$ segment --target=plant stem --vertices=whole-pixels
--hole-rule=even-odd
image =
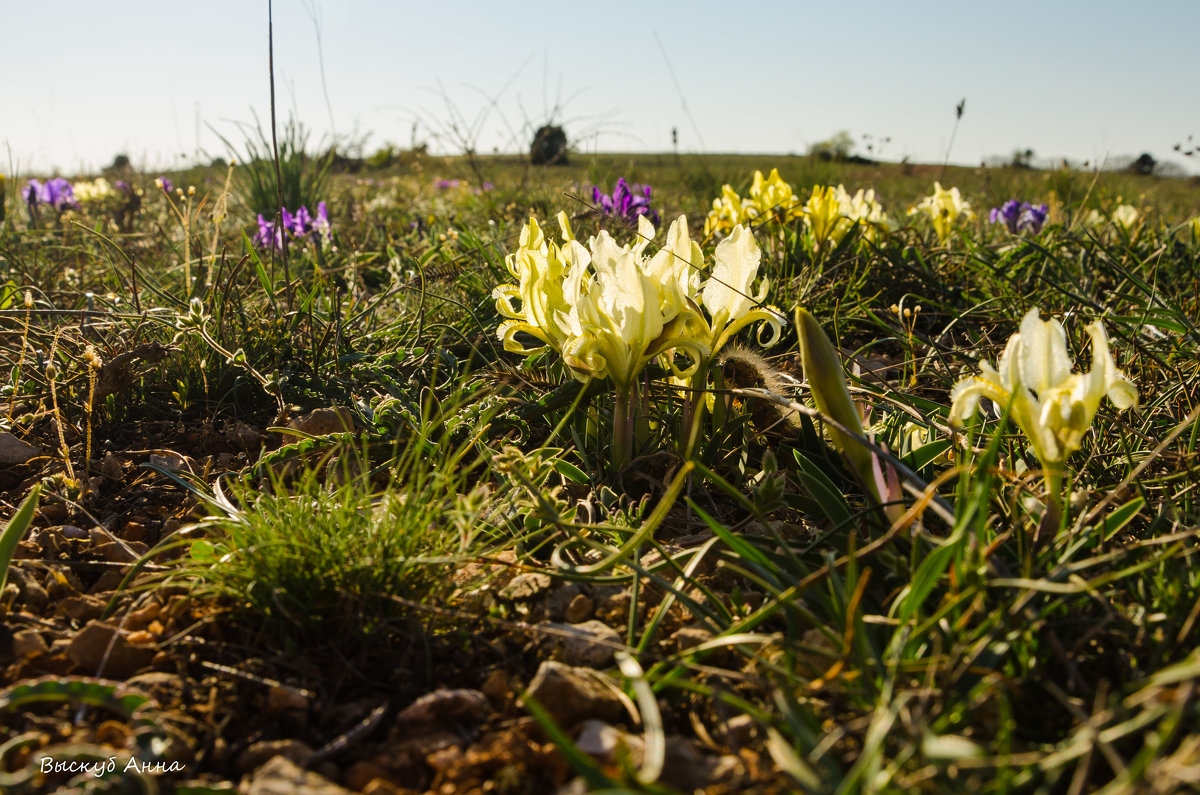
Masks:
[[[1063,469],[1056,467],[1046,467],[1044,476],[1047,492],[1046,508],[1037,529],[1035,539],[1035,546],[1041,546],[1052,543],[1058,532],[1062,516],[1062,491],[1064,475]]]
[[[628,465],[631,459],[633,419],[630,411],[631,405],[631,396],[634,386],[630,385],[629,389],[623,390],[619,387],[616,392],[613,414],[613,431],[612,452],[615,466],[618,471]]]

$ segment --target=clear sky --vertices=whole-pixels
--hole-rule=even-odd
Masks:
[[[882,157],[939,163],[946,153],[959,100],[967,104],[949,159],[968,164],[1031,147],[1039,157],[1090,160],[1149,152],[1196,172],[1200,158],[1180,158],[1171,147],[1200,132],[1200,1],[1180,0],[1138,3],[1109,0],[1050,0],[1010,5],[963,0],[822,2],[602,2],[386,2],[382,0],[275,0],[276,99],[282,120],[292,113],[313,131],[313,142],[331,135],[364,142],[367,154],[388,141],[407,147],[416,121],[418,141],[444,134],[435,150],[452,151],[462,143],[446,136],[455,113],[479,151],[528,149],[529,130],[553,114],[584,151],[671,151],[671,128],[677,128],[682,152],[800,153],[839,131],[890,138]],[[5,66],[0,72],[0,173],[94,172],[122,151],[147,170],[189,164],[199,151],[225,155],[218,132],[240,143],[238,123],[269,118],[266,2],[222,0],[186,3],[163,0],[0,0],[0,28]]]

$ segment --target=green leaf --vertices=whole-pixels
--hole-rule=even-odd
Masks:
[[[1107,542],[1137,516],[1145,504],[1145,499],[1141,497],[1136,497],[1112,511],[1104,520],[1100,532],[1102,539]]]
[[[551,461],[551,466],[555,472],[577,484],[585,484],[589,483],[589,478],[582,470],[564,459],[556,458]]]
[[[794,450],[794,456],[799,466],[797,474],[802,486],[810,493],[822,513],[836,526],[848,524],[853,520],[853,513],[843,494],[817,465],[798,450]]]
[[[33,515],[37,507],[40,494],[40,485],[35,485],[0,534],[0,592],[2,592],[7,580],[8,570],[13,555],[19,542],[24,536],[32,521]]]

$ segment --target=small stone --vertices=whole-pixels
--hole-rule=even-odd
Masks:
[[[114,539],[115,540],[100,544],[94,548],[94,552],[105,561],[117,563],[133,563],[140,559],[149,549],[147,545],[138,541],[124,542]]]
[[[594,619],[576,624],[546,624],[554,633],[547,636],[547,642],[554,649],[561,660],[569,665],[602,668],[609,666],[613,660],[615,651],[623,647],[620,635],[617,630],[598,620]]]
[[[573,598],[567,608],[565,615],[566,623],[577,624],[586,621],[592,617],[594,613],[594,602],[590,597],[585,594],[580,593]]]
[[[161,611],[161,605],[157,602],[152,601],[145,606],[128,614],[125,620],[125,627],[130,630],[136,630],[147,629],[151,623],[157,619]]]
[[[280,685],[274,685],[269,690],[267,696],[267,709],[272,712],[300,711],[308,709],[308,698],[301,692],[294,688]]]
[[[511,693],[511,689],[506,672],[502,669],[496,668],[490,672],[480,688],[483,693],[495,703],[506,703]]]
[[[364,792],[371,783],[377,779],[386,780],[388,776],[387,771],[371,761],[361,760],[353,763],[346,771],[344,778],[345,784],[353,791]]]
[[[573,667],[557,661],[549,660],[542,663],[528,689],[528,695],[550,714],[561,727],[568,728],[584,718],[594,718],[608,722],[614,722],[620,719],[627,709],[628,699],[613,682],[602,674],[590,668]]]
[[[161,704],[168,704],[173,703],[179,699],[188,685],[187,680],[183,679],[177,674],[158,671],[150,671],[128,678],[125,683],[130,687],[152,697]]]
[[[102,476],[114,482],[120,482],[123,478],[123,470],[120,460],[110,451],[105,454],[101,463],[100,470]]]
[[[66,597],[57,601],[54,606],[56,615],[65,616],[82,623],[98,618],[102,615],[107,605],[105,601],[90,595],[76,595]]]
[[[62,502],[52,501],[41,505],[38,509],[38,513],[45,519],[49,521],[60,521],[64,519],[69,515],[70,511],[69,507]]]
[[[127,572],[123,569],[113,568],[109,568],[103,572],[93,585],[93,591],[100,593],[113,591],[120,587],[124,581]]]
[[[121,536],[129,543],[145,541],[147,534],[147,528],[144,523],[133,521],[127,521],[124,526],[121,532]]]
[[[263,442],[265,437],[249,425],[240,421],[236,421],[227,426],[224,433],[225,442],[243,450],[257,453]],[[218,463],[224,466],[228,466],[229,462],[222,463],[219,459]]]
[[[564,583],[550,591],[546,600],[546,613],[549,620],[561,622],[565,620],[569,606],[576,597],[583,593],[581,586],[577,583]]]
[[[92,621],[76,633],[67,648],[67,655],[76,666],[89,675],[123,679],[149,665],[157,650],[151,645],[133,645],[112,625],[98,621]]]
[[[32,611],[39,611],[45,608],[50,596],[42,585],[22,567],[10,567],[9,574],[9,583],[17,586],[21,600],[26,608]]]
[[[409,726],[418,725],[443,727],[447,724],[479,724],[487,717],[490,706],[485,694],[477,690],[465,689],[438,689],[422,696],[399,713],[395,719],[395,723]]]
[[[22,441],[9,432],[0,432],[0,465],[14,465],[23,464],[42,453],[40,449]]]
[[[348,407],[329,407],[316,409],[291,421],[287,427],[312,436],[321,436],[336,433],[351,432],[355,429],[353,413]]]
[[[13,654],[18,659],[29,657],[35,654],[47,652],[49,648],[39,633],[33,630],[21,630],[14,633],[13,638]]]
[[[148,455],[148,463],[166,470],[195,472],[195,461],[189,457],[170,450],[160,450]]]
[[[278,759],[283,759],[290,764],[303,765],[311,758],[313,751],[311,747],[297,740],[291,739],[275,740],[254,742],[238,757],[236,766],[239,771],[246,772],[253,770],[261,766],[266,767]]]
[[[238,789],[240,795],[352,795],[351,791],[337,785],[316,773],[305,770],[285,756],[281,755],[272,758],[256,769],[250,778],[241,782]]]
[[[627,733],[602,721],[591,719],[584,721],[580,726],[576,741],[577,747],[600,761],[611,764],[617,762],[623,745],[624,753],[629,754],[629,761],[635,766],[641,766],[643,758],[644,744],[642,738]]]
[[[552,579],[549,575],[536,572],[525,572],[514,577],[498,594],[502,598],[511,601],[519,601],[531,599],[550,587]]]
[[[394,784],[390,780],[383,778],[374,778],[361,789],[362,795],[416,795],[415,790],[404,789]]]

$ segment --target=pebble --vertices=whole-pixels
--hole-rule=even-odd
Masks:
[[[320,436],[337,433],[353,431],[355,427],[353,413],[348,407],[333,407],[316,409],[291,421],[287,427],[312,436]]]
[[[255,776],[264,768],[269,767],[278,760],[282,760],[292,766],[305,764],[311,758],[313,751],[311,747],[302,742],[292,739],[258,741],[252,744],[238,757],[236,764],[238,770],[244,772],[257,769]]]
[[[84,674],[109,678],[124,679],[150,664],[158,650],[152,645],[135,645],[119,632],[115,626],[99,621],[92,621],[76,633],[67,647],[67,656]]]
[[[249,779],[242,782],[238,791],[247,795],[352,795],[351,791],[333,783],[315,772],[307,771],[283,755],[276,756],[257,768]]]
[[[14,465],[23,464],[42,453],[40,449],[22,441],[9,432],[0,432],[0,465]]]
[[[542,625],[556,630],[547,636],[546,643],[553,648],[558,658],[569,665],[597,668],[604,668],[611,665],[616,650],[623,647],[621,636],[617,630],[598,620],[593,619],[577,624],[557,624],[553,623]]]
[[[618,761],[619,750],[623,745],[631,764],[639,768],[643,760],[644,742],[641,737],[630,734],[599,720],[590,719],[584,721],[580,726],[576,741],[577,747],[602,762],[611,764]]]
[[[546,574],[534,572],[525,572],[514,577],[498,594],[502,598],[511,601],[519,601],[531,599],[549,588],[552,582],[552,578]]]
[[[467,689],[443,689],[435,690],[420,697],[397,715],[394,721],[398,724],[409,727],[422,725],[443,727],[447,724],[476,724],[484,721],[490,708],[487,696],[479,690]]]
[[[35,654],[47,652],[49,648],[39,633],[33,630],[21,630],[14,633],[13,638],[13,653],[16,658],[25,658]]]
[[[573,598],[568,606],[564,616],[567,622],[573,624],[579,624],[593,617],[595,607],[594,602],[587,594],[580,593]]]
[[[542,663],[529,686],[527,693],[565,729],[586,718],[593,718],[608,722],[615,722],[624,715],[629,705],[628,697],[606,676],[590,668],[573,667],[559,661],[547,660]]]

